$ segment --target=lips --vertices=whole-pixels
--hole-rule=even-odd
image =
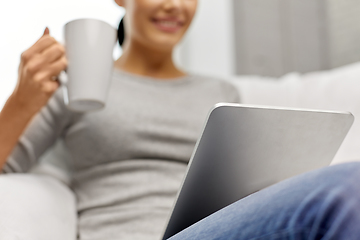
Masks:
[[[155,18],[157,19],[152,19],[153,24],[160,30],[166,32],[171,33],[175,33],[181,29],[183,27],[184,23],[184,22],[178,19],[174,18]]]

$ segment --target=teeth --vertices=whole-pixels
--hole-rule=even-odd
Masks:
[[[177,22],[169,21],[159,21],[160,24],[166,27],[174,27],[178,26]]]

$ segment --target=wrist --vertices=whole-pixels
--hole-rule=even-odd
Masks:
[[[7,111],[7,115],[11,115],[17,118],[18,119],[22,119],[26,121],[30,120],[36,112],[36,111],[31,108],[27,103],[23,101],[14,93],[12,94],[11,94],[4,106],[3,111]]]

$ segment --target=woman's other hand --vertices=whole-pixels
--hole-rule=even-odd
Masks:
[[[19,108],[31,115],[33,115],[39,111],[48,101],[59,86],[59,82],[54,79],[67,67],[67,61],[65,55],[65,50],[63,46],[48,34],[50,29],[46,28],[42,37],[31,47],[22,53],[21,60],[18,71],[18,80],[17,85],[11,97],[17,104]]]

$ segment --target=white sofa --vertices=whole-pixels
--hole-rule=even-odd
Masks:
[[[360,160],[360,63],[355,63],[344,67],[327,71],[310,73],[302,75],[295,73],[288,74],[279,79],[261,78],[254,76],[235,77],[230,80],[238,87],[242,98],[240,103],[249,104],[303,108],[345,111],[351,112],[355,117],[355,121],[333,161],[333,164],[357,160]]]
[[[56,157],[67,158],[61,154],[62,144],[60,141],[53,150],[46,154],[45,159],[31,174],[17,174],[0,176],[0,239],[11,240],[15,239],[38,240],[72,240],[76,239],[76,215],[75,198],[71,191],[66,185],[69,181],[69,173],[65,165],[59,165],[58,161],[53,161]],[[352,65],[329,71],[300,75],[295,73],[289,74],[279,79],[275,79],[252,76],[233,77],[230,81],[238,86],[242,103],[249,104],[303,108],[350,111],[355,115],[355,122],[334,160],[333,164],[360,159],[360,101],[360,62]]]

